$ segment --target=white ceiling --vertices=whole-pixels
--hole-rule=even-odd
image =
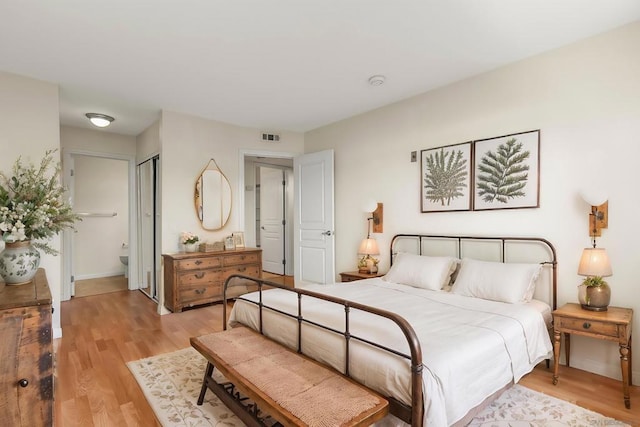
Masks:
[[[184,0],[57,0],[0,0],[0,70],[60,84],[60,112],[62,124],[89,128],[83,113],[97,111],[117,118],[108,131],[136,136],[158,118],[161,108],[267,131],[305,131],[374,109],[640,19],[640,0]],[[374,87],[367,84],[368,77],[378,74],[386,75],[386,84]]]

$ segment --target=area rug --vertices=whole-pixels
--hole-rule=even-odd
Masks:
[[[183,426],[188,427],[215,426],[244,426],[241,420],[230,411],[212,392],[207,391],[204,404],[197,407],[196,401],[200,392],[206,361],[194,348],[186,348],[177,351],[131,362],[127,364],[144,393],[146,398],[163,427]],[[628,426],[628,425],[572,404],[515,384],[474,418],[469,425],[473,427],[539,427],[574,426]]]

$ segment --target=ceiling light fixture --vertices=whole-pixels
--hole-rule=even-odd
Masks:
[[[104,114],[94,113],[86,113],[85,116],[89,119],[92,124],[98,127],[105,127],[110,125],[115,119],[112,117]]]
[[[374,75],[369,78],[368,81],[371,86],[378,86],[382,85],[385,81],[385,76],[381,75]]]

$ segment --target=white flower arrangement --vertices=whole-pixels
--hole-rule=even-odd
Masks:
[[[187,244],[194,244],[198,242],[199,241],[199,237],[195,234],[191,232],[182,232],[180,238],[181,243],[186,245]]]
[[[4,241],[8,243],[29,240],[46,239],[50,238],[66,228],[72,228],[75,222],[80,219],[72,210],[71,206],[63,199],[65,188],[59,183],[60,166],[53,164],[53,150],[48,150],[37,169],[33,164],[23,165],[21,157],[17,159],[12,170],[13,176],[8,176],[0,172],[0,233]],[[33,246],[49,254],[57,253],[47,242],[32,242]],[[53,173],[48,172],[53,166]]]

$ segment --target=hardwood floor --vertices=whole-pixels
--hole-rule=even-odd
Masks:
[[[82,297],[120,291],[128,289],[128,279],[123,275],[118,276],[114,276],[91,279],[79,280],[75,282],[75,297]]]
[[[139,291],[122,291],[61,302],[61,320],[64,336],[56,341],[54,426],[155,426],[159,425],[135,380],[126,366],[126,362],[188,347],[190,337],[222,329],[222,310],[219,304],[161,316],[156,313],[156,305]],[[640,425],[640,386],[632,387],[630,411],[624,408],[620,382],[572,368],[562,367],[558,386],[551,385],[551,372],[542,364],[521,381],[522,385],[624,421],[632,425]]]

